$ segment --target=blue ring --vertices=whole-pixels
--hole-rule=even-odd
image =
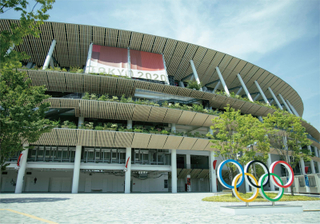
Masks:
[[[241,164],[237,161],[231,159],[227,159],[229,160],[225,160],[222,164],[219,165],[219,169],[220,168],[218,172],[219,172],[220,179],[222,183],[223,186],[224,184],[227,188],[232,189],[235,187],[230,185],[229,185],[223,180],[222,175],[222,169],[225,164],[230,162],[235,163],[240,167],[242,173],[242,177],[240,183],[237,185],[236,186],[237,188],[241,186],[244,181],[245,173],[244,174],[244,169]]]

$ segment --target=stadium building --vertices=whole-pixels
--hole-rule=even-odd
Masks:
[[[51,22],[45,22],[40,28],[40,39],[28,35],[20,46],[15,46],[14,50],[26,53],[31,56],[29,60],[24,62],[24,68],[33,85],[45,85],[50,98],[51,107],[46,116],[50,119],[60,120],[61,125],[50,132],[43,134],[37,142],[25,143],[24,147],[33,146],[12,158],[10,164],[1,176],[1,192],[65,192],[69,193],[96,192],[118,192],[122,193],[139,192],[215,192],[224,190],[216,178],[216,168],[214,164],[219,164],[222,159],[214,157],[214,149],[206,135],[210,130],[211,121],[228,105],[239,110],[244,114],[251,114],[259,119],[274,111],[270,105],[286,110],[298,116],[302,116],[304,107],[300,96],[289,84],[270,72],[251,63],[218,51],[172,39],[136,32],[92,26]],[[312,144],[307,148],[315,155],[310,162],[301,161],[295,170],[294,191],[300,192],[320,193],[320,138],[319,132],[311,125],[302,120]],[[0,30],[10,29],[10,25],[20,21],[1,19]],[[270,150],[268,165],[279,158],[275,150]],[[285,177],[285,170],[277,166],[277,174]],[[269,190],[275,190],[274,186],[270,185]]]

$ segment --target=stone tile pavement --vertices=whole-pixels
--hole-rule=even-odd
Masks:
[[[214,195],[211,193],[183,193],[173,194],[169,193],[165,194],[160,194],[0,194],[0,222],[1,224],[12,223],[47,223],[79,223],[320,223],[320,211],[316,212],[305,212],[298,214],[246,215],[236,216],[232,216],[219,212],[220,206],[233,205],[239,205],[239,203],[227,203],[205,202],[201,201],[202,198]],[[303,209],[307,210],[314,209],[320,209],[320,201],[313,201],[309,202],[281,202],[281,204],[286,204],[303,205]],[[44,219],[40,221],[34,218],[1,209],[9,209]]]

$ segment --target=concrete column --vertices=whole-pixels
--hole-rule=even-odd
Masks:
[[[171,125],[171,131],[172,133],[176,133],[176,125],[177,124],[173,123]]]
[[[79,117],[78,120],[78,130],[83,124],[84,126],[84,117]]]
[[[131,70],[131,62],[130,53],[130,49],[128,46],[128,65],[127,72],[127,76],[131,78],[132,77]]]
[[[52,60],[52,55],[56,44],[56,40],[53,40],[49,49],[49,51],[47,55],[43,66],[43,70],[47,69],[49,65],[51,58]]]
[[[186,167],[187,169],[191,169],[191,155],[190,154],[186,154]]]
[[[125,193],[130,193],[131,191],[131,162],[131,147],[127,147],[126,150],[126,162],[128,161],[127,167],[125,173]]]
[[[220,80],[222,84],[227,95],[228,96],[230,96],[230,93],[226,84],[220,71],[218,67],[216,67],[216,70]]]
[[[171,152],[171,174],[172,182],[171,180],[172,189],[172,193],[177,193],[177,161],[176,163],[177,159],[176,149],[172,149]]]
[[[254,97],[253,101],[256,101],[259,97],[261,94],[259,93]]]
[[[185,86],[183,82],[184,81],[179,81],[179,86],[184,88]]]
[[[27,162],[28,152],[28,148],[29,144],[25,144],[23,145],[24,151],[22,151],[22,155],[23,154],[20,160],[20,166],[17,177],[16,185],[15,189],[15,193],[22,193],[23,186],[23,182],[26,168]]]
[[[214,88],[212,92],[213,93],[215,93],[216,89],[217,90],[221,83],[221,81],[218,81],[218,82]]]
[[[282,107],[276,96],[270,87],[268,87],[268,89],[271,94],[273,98],[276,102],[277,106],[282,110],[284,109]]]
[[[285,101],[281,94],[280,93],[278,94],[281,100],[285,106],[289,113],[293,114],[291,110]]]
[[[132,120],[127,120],[127,129],[132,129]]]
[[[320,150],[319,152],[317,147],[313,147],[315,148],[315,153],[317,157],[320,157]],[[317,162],[318,170],[319,174],[320,172],[320,162]]]
[[[242,87],[244,90],[248,98],[252,103],[253,101],[253,100],[247,88],[240,75],[241,74],[237,74],[237,76],[242,86]]]
[[[314,147],[315,155],[317,157],[319,157],[318,151],[317,147],[312,146]]]
[[[193,75],[197,83],[200,84],[200,80],[195,67],[193,60],[190,60],[190,64],[192,68],[193,72]],[[200,91],[203,91],[202,87],[201,86]]]
[[[300,165],[302,174],[304,177],[305,178],[307,174],[305,172],[305,164],[303,159],[301,157],[300,161]],[[306,192],[310,192],[310,186],[309,188],[306,184],[305,186],[306,188]]]
[[[208,132],[212,135],[213,135],[213,130],[210,128],[208,128]]]
[[[243,89],[244,88],[240,87],[236,94],[237,95],[239,95]]]
[[[311,170],[312,174],[313,174],[317,173],[315,171],[314,161],[312,159],[310,162]],[[311,155],[312,153],[311,147],[309,144],[307,147],[310,153]]]
[[[15,47],[15,46],[14,42],[10,48],[9,46],[9,49],[7,51],[5,56],[8,56]]]
[[[80,174],[80,170],[81,156],[82,146],[78,145],[76,147],[75,158],[74,165],[73,176],[72,189],[72,193],[78,193],[79,180]]]
[[[270,105],[270,104],[265,95],[257,81],[255,81],[255,84],[263,98],[266,104]]]
[[[87,58],[85,69],[85,73],[90,73],[91,64],[91,60],[92,54],[93,43],[92,42],[89,46]]]
[[[186,182],[184,183],[187,183],[187,192],[191,192],[191,176],[189,173],[186,177]],[[190,154],[186,154],[186,169],[191,169],[191,156]],[[188,179],[190,180],[190,184],[188,184]]]
[[[297,116],[300,117],[300,116],[295,109],[288,100],[285,101],[289,104],[288,105],[293,113]]]
[[[268,167],[270,167],[272,163],[272,156],[269,152],[268,156],[268,160],[267,161]],[[269,181],[270,185],[270,189],[271,191],[275,191],[275,186],[272,181]]]
[[[213,193],[217,192],[217,180],[216,171],[213,167],[213,163],[216,158],[215,157],[214,151],[209,151],[209,175],[210,181],[209,179],[210,183],[210,192],[214,192]]]
[[[169,85],[170,85],[169,79],[168,76],[167,69],[165,61],[164,54],[162,54],[163,63],[166,73],[166,84]]]

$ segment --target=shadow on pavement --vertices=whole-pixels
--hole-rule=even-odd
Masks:
[[[0,199],[0,203],[8,204],[11,203],[31,203],[48,202],[53,202],[69,200],[71,198],[8,198],[4,199]]]

